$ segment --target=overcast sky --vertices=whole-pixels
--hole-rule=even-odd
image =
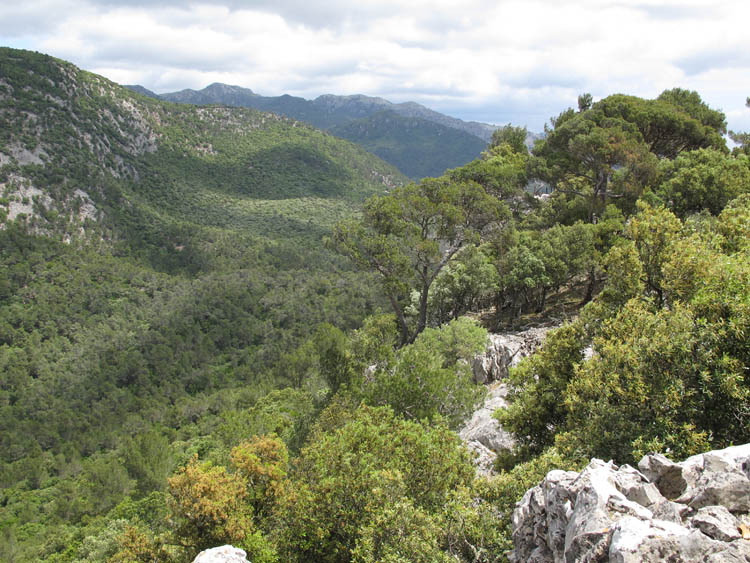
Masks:
[[[665,89],[677,86],[697,90],[708,104],[725,112],[731,129],[750,130],[750,110],[743,105],[750,92],[750,6],[748,0],[683,1],[657,0],[581,0],[565,2],[546,0],[432,0],[204,0],[191,3],[173,0],[21,0],[0,2],[0,44],[45,52],[124,84],[140,84],[159,93],[223,82],[247,87],[263,95],[289,94],[312,98],[325,93],[376,95],[398,102],[412,100],[456,117],[500,124],[512,122],[539,132],[547,120],[575,102],[578,94],[590,91],[596,99],[618,92],[653,98]]]

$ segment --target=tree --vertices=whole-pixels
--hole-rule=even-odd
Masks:
[[[461,318],[438,328],[428,328],[418,336],[415,342],[400,349],[392,365],[378,366],[371,381],[363,390],[368,404],[387,405],[399,415],[412,420],[433,420],[441,418],[452,428],[456,428],[472,411],[484,392],[484,388],[475,384],[470,367],[471,359],[486,348],[487,331],[468,318]]]
[[[486,250],[483,246],[477,247],[470,246],[462,250],[456,257],[438,276],[430,293],[428,306],[430,320],[435,324],[441,324],[457,318],[471,310],[479,310],[494,294],[498,290],[499,277],[497,271]]]
[[[647,100],[633,96],[618,94],[612,95],[597,102],[593,107],[607,117],[623,120],[637,127],[650,151],[658,157],[673,159],[683,151],[710,147],[726,153],[726,145],[722,135],[726,132],[726,123],[724,114],[707,106],[697,93],[677,88],[663,92],[656,100]]]
[[[489,147],[490,151],[494,148],[504,144],[509,145],[514,152],[521,154],[528,154],[528,149],[526,145],[526,140],[528,133],[526,127],[515,127],[509,124],[497,129],[493,132]]]
[[[740,132],[730,131],[729,136],[733,142],[740,146],[734,148],[733,152],[738,153],[742,153],[750,155],[750,133],[746,132]],[[746,101],[746,107],[750,108],[750,97],[748,97]]]
[[[744,155],[732,157],[714,149],[700,149],[682,152],[675,160],[663,162],[660,168],[664,179],[655,192],[669,208],[680,217],[706,209],[717,216],[727,203],[741,194],[750,192],[750,160]]]
[[[487,193],[479,184],[470,181],[456,183],[444,178],[428,178],[419,183],[397,188],[389,195],[371,198],[366,202],[361,220],[342,223],[335,228],[331,241],[334,247],[361,267],[374,270],[379,276],[385,293],[394,311],[399,328],[401,345],[411,342],[426,328],[429,291],[436,277],[460,249],[469,244],[478,244],[488,230],[499,225],[499,221],[507,215],[507,207]],[[412,289],[418,293],[418,304],[415,324],[410,324],[405,309],[410,305]]]
[[[318,561],[324,563],[348,563],[355,549],[357,559],[378,549],[378,523],[391,520],[390,529],[397,533],[404,528],[401,519],[392,520],[388,516],[394,507],[401,506],[424,526],[404,533],[409,546],[425,542],[431,551],[436,547],[431,535],[438,532],[433,519],[442,512],[454,490],[470,484],[475,475],[469,456],[457,435],[442,425],[429,427],[417,421],[408,421],[396,416],[389,408],[361,406],[347,416],[343,424],[319,432],[302,451],[294,470],[289,494],[281,499],[278,512],[280,549],[288,562]],[[381,547],[386,555],[395,546],[387,543]]]
[[[515,453],[525,458],[537,455],[554,444],[555,434],[566,427],[568,412],[565,405],[560,400],[569,384],[574,378],[576,367],[584,358],[584,345],[587,337],[582,321],[577,321],[550,332],[542,349],[522,362],[516,369],[511,371],[509,382],[508,408],[496,411],[495,416],[506,430],[514,434],[518,442]]]
[[[638,128],[624,119],[605,115],[597,103],[591,109],[577,113],[572,111],[564,112],[553,122],[553,129],[546,129],[547,137],[535,146],[534,154],[544,161],[536,165],[535,174],[543,180],[551,183],[557,191],[583,198],[588,202],[587,220],[592,223],[596,216],[604,211],[609,200],[627,197],[633,201],[637,198],[644,186],[650,182],[656,171],[656,157],[650,153]]]

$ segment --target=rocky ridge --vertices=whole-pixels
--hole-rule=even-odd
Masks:
[[[488,475],[492,473],[492,468],[498,452],[512,446],[514,442],[512,436],[501,427],[493,415],[497,409],[506,407],[507,385],[502,381],[508,376],[509,368],[516,365],[524,358],[532,354],[544,342],[548,327],[538,327],[515,333],[499,334],[490,334],[486,352],[475,357],[472,363],[472,371],[476,382],[488,385],[487,395],[483,404],[459,432],[459,436],[475,454],[475,463],[478,473]]]
[[[750,562],[750,443],[693,456],[681,463],[674,463],[661,454],[644,456],[636,468],[593,459],[581,473],[557,470],[549,472],[542,483],[526,492],[512,515],[514,549],[510,561],[544,563],[548,562],[609,561],[624,563],[667,561]]]

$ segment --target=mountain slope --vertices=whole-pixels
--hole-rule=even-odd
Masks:
[[[372,281],[325,247],[323,240],[334,223],[356,213],[365,197],[406,181],[398,171],[361,148],[292,119],[250,109],[180,105],[145,97],[53,57],[5,48],[0,53],[0,445],[0,559],[11,557],[4,547],[14,545],[13,561],[39,561],[80,541],[76,525],[106,512],[138,490],[164,486],[169,463],[152,485],[140,484],[144,474],[124,463],[129,445],[149,431],[166,442],[164,455],[173,460],[187,459],[202,448],[201,440],[273,390],[298,382],[307,390],[289,390],[307,401],[322,385],[316,375],[287,369],[283,361],[322,322],[349,330],[380,306]]]
[[[332,134],[359,144],[374,154],[391,163],[412,178],[440,175],[447,168],[454,168],[474,159],[487,145],[475,136],[435,123],[416,117],[404,117],[392,111],[385,110],[363,119],[354,120],[330,129]],[[411,147],[407,152],[403,147]]]
[[[412,178],[438,175],[448,168],[464,164],[477,157],[490,139],[495,126],[464,121],[441,114],[413,102],[393,103],[382,98],[359,95],[342,96],[324,95],[312,100],[286,95],[275,97],[261,96],[246,88],[215,83],[201,90],[186,89],[178,92],[162,94],[160,98],[178,103],[207,104],[219,104],[252,108],[276,113],[304,121],[346,139],[352,140],[369,149],[373,146],[390,147],[390,151],[382,150],[377,154]],[[387,128],[374,124],[383,121],[378,116],[370,127],[366,141],[360,142],[356,131],[361,129],[361,124],[346,128],[352,121],[374,117],[385,110],[406,119],[401,120],[391,119]],[[425,162],[425,153],[434,153],[430,163]],[[414,135],[414,129],[422,129],[418,134]],[[421,163],[416,166],[409,166],[413,162]],[[470,142],[469,135],[476,140]]]
[[[206,108],[170,104],[131,94],[127,89],[54,59],[6,49],[0,51],[3,80],[0,84],[1,131],[0,146],[0,187],[4,192],[0,207],[11,219],[25,212],[35,228],[74,236],[87,220],[106,230],[119,229],[117,237],[127,237],[115,220],[125,214],[120,199],[128,202],[141,213],[209,227],[237,227],[261,236],[270,229],[280,235],[280,223],[301,221],[320,226],[329,225],[369,195],[404,180],[397,171],[359,148],[293,120],[248,109]]]

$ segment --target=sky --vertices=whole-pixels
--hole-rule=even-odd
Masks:
[[[195,0],[26,0],[0,2],[0,45],[34,50],[56,56],[122,84],[140,84],[160,94],[187,88],[200,89],[215,81],[242,86],[266,96],[289,94],[310,99],[326,93],[378,95],[394,102],[413,101],[460,119],[527,126],[531,131],[541,131],[549,119],[575,103],[579,94],[589,91],[595,100],[617,92],[651,98],[668,88],[680,87],[697,91],[711,107],[725,111],[730,129],[750,132],[750,111],[744,104],[750,93],[750,3],[746,0],[577,0],[566,2],[546,0]]]

